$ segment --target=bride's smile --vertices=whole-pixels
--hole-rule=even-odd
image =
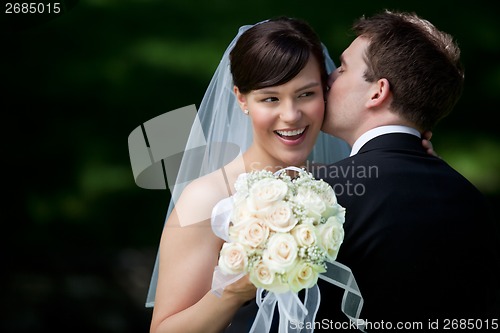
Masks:
[[[275,132],[278,136],[280,140],[282,140],[284,144],[289,145],[294,145],[302,143],[304,141],[306,134],[306,132],[309,126],[307,126],[302,128],[293,130],[276,130]]]

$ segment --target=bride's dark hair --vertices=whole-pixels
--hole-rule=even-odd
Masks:
[[[284,17],[278,17],[254,26],[241,35],[230,54],[231,71],[234,83],[242,93],[247,93],[253,90],[284,84],[294,78],[306,65],[311,55],[315,57],[320,67],[323,86],[326,87],[327,73],[322,45],[318,36],[308,23],[299,19]]]

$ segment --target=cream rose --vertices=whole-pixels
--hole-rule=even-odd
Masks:
[[[316,237],[315,230],[314,226],[313,226],[309,224],[299,224],[301,225],[297,225],[292,229],[291,233],[295,238],[296,241],[299,246],[309,246],[313,245],[316,241]]]
[[[283,281],[282,277],[278,275],[273,271],[261,260],[255,264],[249,275],[250,280],[256,287],[265,289],[266,290],[270,290],[275,293],[288,292],[289,288],[287,281]]]
[[[331,217],[325,223],[318,226],[316,230],[318,239],[318,244],[326,253],[327,259],[330,261],[334,261],[336,258],[339,250],[344,238],[344,233],[343,224],[339,222],[336,217]]]
[[[299,203],[306,208],[307,215],[317,221],[319,220],[326,209],[326,205],[322,198],[316,192],[309,188],[299,188],[296,196],[294,200]]]
[[[263,218],[271,230],[278,232],[288,232],[296,225],[298,221],[294,215],[291,207],[289,203],[284,201],[276,203],[268,208]]]
[[[267,289],[273,284],[274,280],[274,272],[271,271],[268,266],[264,264],[262,260],[259,260],[253,267],[249,275],[250,280],[255,286]]]
[[[219,260],[218,264],[222,271],[227,274],[238,274],[244,271],[247,267],[248,260],[247,255],[244,248],[241,244],[235,243],[224,243],[222,248],[220,252]]]
[[[297,265],[294,266],[288,274],[288,283],[290,290],[294,292],[298,292],[305,288],[310,288],[316,284],[318,279],[319,272],[325,272],[324,268],[312,264],[304,261],[300,261]]]
[[[253,250],[264,244],[269,236],[269,227],[261,220],[253,218],[251,219],[241,227],[238,232],[238,239],[240,243],[249,247]]]
[[[250,190],[250,198],[249,205],[254,209],[258,211],[265,209],[276,202],[281,200],[287,195],[288,188],[287,184],[282,181],[277,179],[266,178],[256,182]]]
[[[242,231],[252,224],[261,222],[261,220],[249,215],[247,216],[242,216],[237,219],[233,219],[231,220],[231,224],[229,230],[229,234],[231,241],[236,242],[240,242],[240,236]]]
[[[298,245],[293,236],[289,234],[275,233],[269,239],[266,248],[263,253],[263,261],[271,270],[280,273],[285,273],[288,269],[294,265],[297,258]]]
[[[234,204],[233,209],[231,216],[231,221],[234,226],[238,225],[244,221],[248,220],[250,218],[255,217],[255,214],[250,210],[246,201],[241,201],[239,202]]]

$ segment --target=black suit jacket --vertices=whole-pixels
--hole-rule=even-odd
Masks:
[[[473,185],[441,159],[428,155],[423,148],[420,139],[412,135],[398,133],[379,136],[366,143],[360,150],[358,154],[327,167],[319,167],[314,170],[315,176],[329,182],[335,190],[340,204],[346,208],[345,236],[337,260],[351,268],[364,298],[364,307],[360,317],[373,323],[389,322],[395,326],[398,321],[421,321],[425,329],[431,320],[498,318],[500,313],[497,300],[500,290],[498,243],[498,232],[491,219],[485,199]],[[316,322],[324,324],[323,328],[331,328],[333,322],[348,321],[347,317],[339,311],[343,290],[320,280],[322,302]]]

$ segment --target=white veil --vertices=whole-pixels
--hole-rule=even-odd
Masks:
[[[165,114],[170,117],[162,127],[160,117],[154,118],[139,129],[136,129],[134,138],[129,137],[129,149],[136,182],[139,186],[149,188],[165,188],[165,185],[156,186],[152,183],[168,184],[171,191],[171,198],[166,217],[167,221],[176,201],[187,184],[194,179],[207,174],[220,168],[246,150],[252,142],[252,128],[250,119],[241,111],[233,92],[233,83],[230,69],[229,54],[241,34],[253,26],[247,25],[240,28],[237,35],[231,42],[225,52],[204,96],[197,113],[195,108],[184,108],[175,111],[183,117],[194,109],[194,117],[183,151],[175,155],[164,151],[165,142],[179,140],[179,126],[172,125],[175,114],[171,111]],[[316,144],[307,160],[313,163],[330,164],[348,156],[351,148],[343,141],[320,131]],[[146,307],[153,307],[154,303],[158,276],[159,252],[154,267],[146,302]],[[138,154],[132,151],[139,149],[133,144],[142,134],[141,147],[148,150],[148,155],[142,152],[142,158],[149,158],[149,162],[141,164],[139,172],[134,169]],[[151,175],[147,185],[138,181],[145,174],[148,168],[155,169],[155,175]],[[323,45],[326,62],[327,71],[330,72],[336,67]],[[168,137],[155,136],[152,132],[163,133]],[[154,147],[158,147],[155,154]],[[152,128],[157,128],[156,132]]]

